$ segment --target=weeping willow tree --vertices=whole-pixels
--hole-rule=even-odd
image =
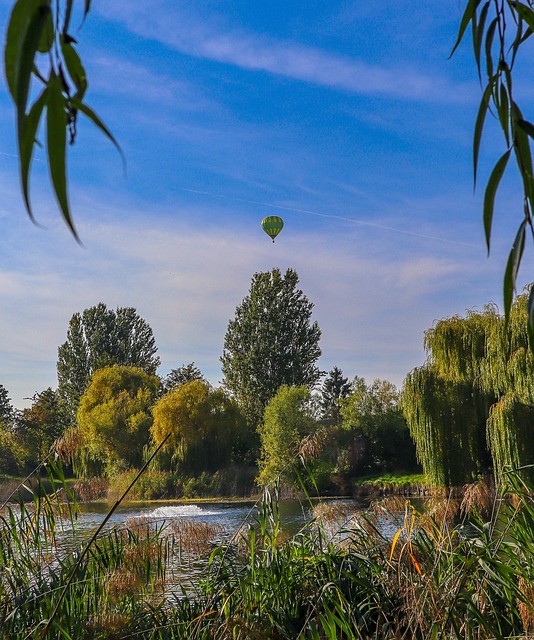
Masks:
[[[438,485],[452,486],[468,482],[492,466],[497,477],[507,468],[520,468],[534,463],[534,362],[528,343],[526,324],[527,295],[516,297],[507,324],[494,305],[488,305],[480,312],[468,311],[465,317],[457,316],[441,320],[425,333],[424,342],[427,353],[427,363],[408,374],[404,383],[402,395],[402,406],[417,448],[417,455],[430,481]],[[532,478],[534,474],[530,469],[523,469],[523,474]]]

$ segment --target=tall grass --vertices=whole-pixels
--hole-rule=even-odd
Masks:
[[[383,506],[363,517],[337,504],[318,506],[306,527],[290,538],[281,527],[278,487],[266,490],[252,518],[229,540],[222,531],[186,522],[174,527],[146,520],[130,521],[119,529],[102,530],[89,541],[80,539],[76,531],[77,504],[68,493],[59,465],[49,464],[48,469],[52,491],[35,490],[31,503],[17,501],[4,506],[0,516],[0,637],[12,640],[36,638],[86,640],[130,638],[148,639],[251,640],[303,639],[318,640],[351,639],[367,640],[456,639],[475,640],[534,637],[534,506],[532,490],[514,474],[506,474],[504,484],[491,494],[486,486],[468,490],[462,512],[452,500],[436,502],[431,514],[420,514],[408,504],[398,531],[383,532]],[[196,580],[187,579],[187,563],[196,562]]]

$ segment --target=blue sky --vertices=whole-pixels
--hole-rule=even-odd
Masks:
[[[50,189],[42,152],[37,153],[32,170],[32,198],[40,229],[26,218],[19,193],[13,111],[2,77],[0,102],[0,379],[19,408],[36,392],[56,385],[55,362],[71,315],[103,300],[109,307],[134,306],[153,328],[162,362],[159,374],[193,360],[214,385],[221,381],[220,358],[227,323],[247,292],[253,273],[279,267],[296,269],[323,332],[321,369],[339,365],[348,377],[385,378],[400,386],[406,373],[424,361],[423,333],[435,320],[501,300],[502,275],[520,211],[514,178],[504,181],[498,201],[491,258],[486,257],[481,218],[482,185],[503,146],[491,125],[482,148],[481,185],[473,194],[470,140],[481,91],[467,41],[450,61],[463,2],[426,3],[404,0],[381,2],[212,2],[94,0],[92,11],[77,38],[89,80],[87,99],[119,140],[128,161],[126,178],[114,147],[89,123],[80,124],[77,143],[69,152],[70,200],[83,248],[76,244],[60,219]],[[260,229],[261,218],[272,213],[283,216],[286,226],[274,245]],[[532,104],[534,91],[519,71],[516,88],[524,104]],[[0,24],[4,33],[11,1],[0,3]]]

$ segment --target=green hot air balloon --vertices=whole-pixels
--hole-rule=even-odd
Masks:
[[[282,218],[278,216],[267,216],[262,220],[261,225],[265,233],[269,235],[272,239],[274,243],[276,237],[280,232],[283,229],[284,223]]]

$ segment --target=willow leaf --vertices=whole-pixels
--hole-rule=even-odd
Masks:
[[[452,57],[464,36],[467,27],[473,18],[479,5],[481,2],[481,0],[469,0],[463,15],[460,25],[459,30],[456,41],[449,57]]]
[[[508,322],[510,311],[512,305],[513,297],[516,287],[517,276],[523,253],[525,244],[525,238],[527,221],[525,218],[519,228],[511,250],[509,256],[504,278],[504,288],[503,286],[505,320]]]
[[[473,30],[473,35],[472,33],[474,54],[478,72],[479,80],[481,77],[481,53],[484,30],[487,16],[490,4],[489,0],[481,10],[478,25],[475,19],[476,14],[474,14],[472,22]]]
[[[509,104],[508,93],[506,88],[504,84],[501,84],[500,91],[500,99],[498,109],[499,118],[503,132],[504,133],[507,145],[508,147],[510,144],[510,109]]]
[[[518,122],[525,122],[522,115],[521,111],[516,103],[512,101],[511,109],[514,143],[514,149],[516,156],[517,162],[523,182],[525,195],[528,199],[531,205],[534,205],[534,198],[532,181],[533,171],[532,157],[528,135],[524,128]]]
[[[16,70],[21,53],[23,43],[32,15],[33,0],[19,0],[15,4],[11,13],[8,26],[4,51],[4,64],[7,83],[12,98],[16,103]]]
[[[485,118],[489,108],[489,102],[491,97],[493,86],[493,82],[490,82],[486,88],[482,97],[477,116],[474,130],[473,149],[474,180],[476,186],[479,153],[482,134],[485,121]]]
[[[518,126],[530,137],[534,139],[534,125],[530,122],[525,120],[519,119],[516,121]]]
[[[24,118],[24,126],[18,132],[22,134],[19,138],[19,152],[20,162],[21,182],[25,205],[29,216],[34,222],[34,217],[31,208],[29,194],[29,173],[34,147],[36,143],[36,137],[39,124],[44,107],[47,101],[48,94],[48,90],[46,87],[37,100],[33,104],[27,117]]]
[[[19,117],[25,113],[31,80],[32,70],[42,34],[51,10],[48,2],[44,0],[30,2],[24,0],[22,9],[30,12],[29,19],[21,16],[19,10],[15,15],[15,23],[10,22],[5,51],[6,76],[8,80],[8,85],[16,105]]]
[[[75,238],[79,241],[72,219],[68,201],[66,171],[66,134],[67,120],[61,82],[58,76],[52,73],[50,79],[48,88],[49,92],[47,104],[47,144],[49,168],[54,191],[64,219]]]
[[[492,50],[493,42],[497,26],[498,26],[498,19],[494,18],[490,24],[487,31],[486,36],[485,46],[486,64],[486,70],[488,78],[493,77],[493,67]]]
[[[489,255],[492,223],[495,197],[498,186],[502,177],[511,153],[511,149],[509,149],[497,162],[491,174],[487,184],[484,199],[484,212],[483,216],[486,242]]]
[[[54,23],[53,16],[51,11],[49,11],[44,22],[40,37],[39,43],[37,49],[39,53],[48,53],[53,45],[55,37]]]
[[[126,166],[126,160],[123,152],[115,137],[113,135],[96,113],[89,107],[85,104],[78,100],[72,98],[71,103],[72,107],[78,110],[88,117],[108,138],[116,148],[122,158],[124,169]]]
[[[61,46],[64,59],[69,75],[77,90],[76,95],[79,100],[82,100],[88,85],[85,69],[78,55],[70,41],[66,41],[65,38],[62,38]]]
[[[519,15],[527,24],[531,30],[534,30],[534,12],[531,8],[526,5],[522,4],[518,2],[514,2],[512,5]]]

